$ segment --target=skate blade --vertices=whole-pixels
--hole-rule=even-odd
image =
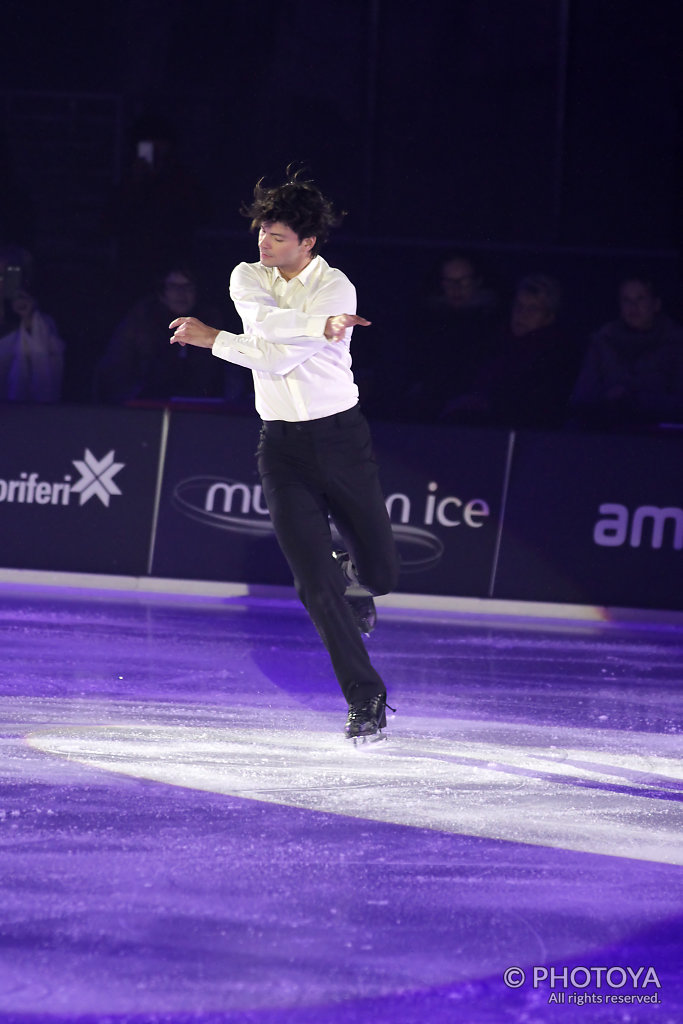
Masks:
[[[352,738],[354,747],[364,747],[378,744],[384,742],[389,738],[381,730],[374,734],[357,736]]]

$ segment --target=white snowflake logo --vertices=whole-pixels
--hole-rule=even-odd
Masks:
[[[126,464],[114,462],[115,454],[114,449],[98,461],[89,449],[85,449],[83,460],[72,460],[73,464],[80,473],[81,477],[76,484],[71,486],[71,491],[80,494],[79,504],[83,506],[92,496],[97,496],[107,508],[112,495],[121,495],[121,491],[112,479]]]

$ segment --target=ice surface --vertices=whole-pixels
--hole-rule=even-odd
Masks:
[[[225,1021],[284,1024],[607,1021],[683,1020],[681,980],[681,702],[683,627],[671,622],[567,622],[385,610],[369,645],[399,713],[390,717],[387,742],[355,748],[343,739],[344,707],[316,635],[296,601],[162,598],[4,585],[0,590],[3,657],[0,666],[0,906],[0,1020],[145,1022]],[[550,1004],[550,983],[531,984],[533,966],[563,968],[653,965],[660,986],[610,988],[593,980],[585,992],[658,995],[659,1004]],[[529,975],[520,988],[506,987],[502,972],[517,964]]]

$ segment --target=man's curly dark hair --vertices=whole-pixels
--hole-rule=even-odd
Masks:
[[[290,164],[286,170],[286,182],[274,187],[265,187],[263,177],[255,184],[253,202],[242,206],[241,213],[250,219],[252,231],[259,229],[263,223],[281,222],[296,233],[300,241],[306,238],[315,237],[316,241],[311,250],[311,256],[317,255],[320,247],[327,239],[331,228],[339,225],[346,213],[336,213],[332,204],[312,181],[304,177],[303,169],[294,169]]]

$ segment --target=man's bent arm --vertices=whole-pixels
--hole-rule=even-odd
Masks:
[[[307,338],[291,339],[289,345],[277,344],[256,336],[246,334],[238,335],[211,327],[192,317],[179,317],[168,326],[175,331],[170,341],[210,349],[218,357],[249,369],[285,375],[332,341],[337,343],[355,324],[367,326],[370,322],[354,314],[338,314],[327,318],[324,324],[324,335],[318,339]]]
[[[244,334],[240,335],[214,328],[192,317],[179,317],[168,326],[174,331],[170,343],[188,344],[198,347],[211,349],[215,356],[252,370],[257,370],[284,375],[330,342],[324,335],[316,340],[309,338],[298,339],[302,345],[278,345],[256,336]]]
[[[211,350],[215,356],[252,370],[259,370],[283,376],[329,344],[328,340],[325,336],[315,339],[307,336],[299,338],[290,338],[287,344],[278,344],[260,337],[248,334],[236,335],[226,331],[219,331],[216,336]]]
[[[306,311],[279,307],[276,299],[264,285],[256,267],[242,262],[232,271],[230,282],[230,294],[238,313],[241,317],[245,335],[261,337],[275,343],[301,345],[304,339],[310,338],[317,342],[326,332],[327,319],[341,312],[356,313],[356,291],[350,281],[340,272],[334,273],[324,286],[318,289],[308,305]],[[346,341],[351,339],[349,330]]]
[[[354,287],[342,273],[315,293],[307,312],[278,307],[274,296],[263,286],[254,267],[249,264],[240,264],[231,275],[231,296],[242,319],[245,331],[239,335],[210,328],[193,318],[178,318],[170,326],[176,328],[172,341],[212,348],[213,355],[249,369],[284,375],[332,342],[347,341],[355,324],[368,325],[368,321],[351,313],[338,314],[337,309],[356,309],[356,296]]]

